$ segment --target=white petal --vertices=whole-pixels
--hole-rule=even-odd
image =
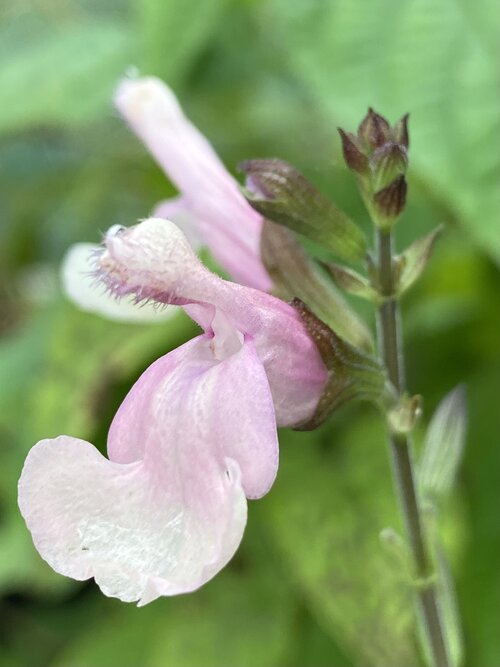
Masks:
[[[209,505],[202,517],[192,515],[182,498],[155,482],[154,472],[142,462],[123,465],[108,461],[89,443],[65,435],[55,439],[42,441],[33,448],[27,458],[19,485],[19,504],[38,551],[54,570],[64,575],[80,580],[94,577],[104,594],[124,601],[151,600],[161,595],[172,595],[193,590],[202,584],[227,562],[240,542],[246,520],[246,502],[239,481],[238,466],[228,460],[229,475],[221,469],[219,478],[213,478],[212,498],[223,498],[223,506],[217,505],[217,512],[227,508],[223,526],[210,514],[215,505]]]
[[[72,246],[66,254],[61,267],[61,277],[64,290],[68,298],[76,304],[82,310],[98,314],[112,320],[134,323],[159,323],[174,317],[178,309],[173,305],[166,308],[158,308],[156,304],[148,303],[139,305],[135,304],[133,296],[126,296],[118,300],[115,296],[111,295],[95,278],[90,275],[92,268],[92,256],[101,247],[95,244],[85,243],[80,243]]]

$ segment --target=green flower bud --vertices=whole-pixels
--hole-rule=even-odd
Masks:
[[[418,395],[413,396],[403,395],[399,400],[396,406],[391,409],[388,414],[388,421],[393,432],[401,434],[406,434],[411,432],[415,426],[422,413],[422,396]]]
[[[266,218],[286,227],[321,245],[343,259],[350,261],[364,259],[367,248],[367,242],[363,233],[351,219],[328,199],[293,166],[279,159],[257,159],[244,162],[239,167],[246,175],[246,186],[244,194],[251,206]]]
[[[388,142],[375,150],[371,156],[369,162],[372,173],[373,191],[379,191],[394,181],[397,177],[406,173],[408,162],[407,151],[403,145],[392,142]]]

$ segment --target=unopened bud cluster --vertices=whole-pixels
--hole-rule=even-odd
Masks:
[[[370,108],[355,134],[339,129],[345,161],[350,169],[356,172],[365,201],[374,218],[381,227],[391,227],[405,208],[407,187],[405,176],[408,164],[408,147],[409,143],[408,126],[408,114],[404,115],[392,128],[385,118]]]

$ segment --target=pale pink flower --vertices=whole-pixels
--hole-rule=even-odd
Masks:
[[[179,190],[180,197],[162,202],[155,210],[154,215],[172,220],[181,227],[189,239],[193,235],[208,247],[222,268],[237,282],[266,291],[271,288],[272,283],[262,263],[260,255],[260,243],[263,218],[247,203],[236,180],[230,175],[208,141],[184,114],[174,93],[160,80],[154,77],[124,79],[118,87],[115,97],[116,107],[136,134],[144,143],[169,178]]]
[[[235,281],[268,292],[272,284],[260,258],[260,246],[262,218],[247,202],[241,193],[238,183],[228,172],[208,141],[185,116],[173,92],[159,79],[153,77],[124,79],[120,84],[115,95],[115,104],[129,125],[145,144],[167,175],[180,191],[180,195],[160,203],[155,210],[155,215],[175,222],[183,231],[193,247],[207,246],[223,270]],[[127,297],[117,302],[96,285],[89,275],[89,262],[98,245],[83,243],[71,247],[63,261],[62,280],[67,296],[81,308],[113,319],[134,322],[162,322],[174,313],[175,309],[161,310],[146,306],[138,310]]]
[[[312,416],[326,383],[327,371],[293,307],[263,292],[222,280],[203,267],[180,230],[170,221],[150,218],[135,227],[107,232],[105,249],[97,260],[97,271],[112,294],[181,305],[203,327],[204,333],[155,362],[135,384],[116,415],[108,436],[108,460],[87,442],[67,436],[39,442],[29,453],[19,484],[19,504],[39,552],[56,571],[79,580],[94,577],[104,594],[144,604],[162,595],[171,595],[194,590],[216,574],[230,559],[240,543],[246,521],[246,497],[257,498],[265,494],[273,483],[278,463],[277,425],[299,424]]]

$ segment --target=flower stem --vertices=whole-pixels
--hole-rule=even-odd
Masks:
[[[424,625],[429,651],[432,657],[433,667],[451,667],[444,631],[437,598],[437,593],[433,575],[434,570],[426,540],[418,501],[411,447],[411,443],[406,435],[390,432],[389,441],[391,459],[398,500],[405,524],[414,564],[416,578],[422,583],[417,592],[417,602]],[[399,304],[394,292],[393,257],[393,242],[391,230],[377,229],[377,251],[378,273],[382,295],[387,297],[378,309],[378,335],[381,355],[384,361],[390,380],[399,394],[405,391],[404,365],[400,327]]]

